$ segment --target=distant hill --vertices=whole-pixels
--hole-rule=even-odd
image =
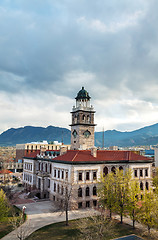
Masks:
[[[113,145],[125,147],[126,146],[148,145],[153,145],[158,143],[158,123],[156,124],[139,129],[134,131],[128,132],[122,132],[114,130],[109,130],[104,132],[104,140],[105,146],[113,146]],[[101,132],[96,132],[95,134],[96,142],[96,146],[101,146],[102,144],[103,133]]]
[[[31,142],[47,140],[48,142],[51,141],[57,140],[57,141],[61,142],[63,138],[65,144],[69,144],[70,143],[71,133],[69,129],[51,126],[45,127],[47,128],[42,127],[24,126],[26,127],[16,128],[18,129],[13,128],[9,129],[1,134],[0,137],[0,145],[15,145],[21,143],[27,143]]]
[[[71,133],[69,129],[51,126],[45,127],[47,128],[42,127],[24,126],[26,127],[17,128],[17,129],[13,128],[9,129],[1,134],[0,135],[0,145],[6,145],[4,146],[11,145],[15,145],[19,143],[26,143],[36,141],[41,141],[43,140],[52,141],[56,140],[60,142],[63,140],[65,144],[70,144],[71,140]],[[128,146],[145,145],[153,145],[158,143],[158,124],[153,124],[155,125],[148,126],[134,131],[128,132],[124,132],[113,130],[109,130],[104,132],[104,145],[105,147],[114,145],[122,147]],[[103,132],[95,132],[95,146],[102,146],[102,142]]]

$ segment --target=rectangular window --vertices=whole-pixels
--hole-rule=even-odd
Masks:
[[[62,179],[64,179],[64,171],[62,169]]]
[[[93,173],[93,180],[96,180],[97,178],[97,172],[95,170]]]
[[[89,180],[89,172],[86,172],[86,180]]]
[[[56,192],[56,183],[54,183],[54,192]]]
[[[48,188],[50,188],[50,179],[48,179]]]
[[[60,170],[58,170],[58,178],[60,178]]]
[[[148,174],[148,169],[145,169],[145,175],[147,178]]]
[[[90,206],[90,201],[86,201],[86,208],[89,208]]]
[[[56,168],[54,171],[54,177],[56,177]]]
[[[137,174],[137,170],[134,170],[134,176],[137,177],[138,175]]]
[[[78,204],[78,208],[82,208],[82,202],[79,202]]]
[[[97,200],[93,200],[93,206],[96,207],[97,205]]]
[[[82,172],[79,172],[79,179],[78,177],[79,181],[82,181]]]
[[[66,179],[68,179],[68,172],[66,172]]]
[[[140,177],[143,177],[143,171],[144,170],[140,169]]]

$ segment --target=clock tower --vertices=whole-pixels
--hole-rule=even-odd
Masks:
[[[89,149],[93,147],[94,147],[94,130],[95,126],[94,121],[94,114],[95,112],[92,105],[90,105],[90,101],[91,97],[90,97],[88,92],[82,86],[82,88],[78,93],[76,98],[76,106],[73,106],[71,114],[72,114],[72,118],[71,131],[71,149],[77,149],[82,150]]]

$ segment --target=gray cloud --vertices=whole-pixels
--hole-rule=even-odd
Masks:
[[[103,1],[85,0],[77,1],[67,0],[45,1],[39,0],[29,1],[19,0],[11,1],[1,0],[0,6],[0,95],[6,105],[10,104],[10,100],[5,96],[13,94],[13,102],[15,105],[15,112],[18,111],[16,107],[20,97],[25,97],[20,106],[26,111],[24,114],[25,120],[17,114],[13,121],[8,121],[8,125],[6,119],[2,120],[0,129],[3,130],[8,126],[31,123],[31,119],[36,124],[46,124],[45,119],[35,120],[33,116],[30,116],[25,108],[27,101],[31,104],[31,99],[37,99],[41,96],[44,105],[48,105],[48,94],[54,98],[54,96],[59,96],[59,98],[52,99],[54,110],[61,114],[65,114],[64,108],[65,104],[60,101],[66,99],[70,104],[82,85],[89,91],[98,114],[96,119],[100,128],[105,119],[108,121],[107,128],[113,128],[117,127],[121,129],[126,128],[132,129],[135,127],[158,121],[158,116],[152,113],[157,110],[158,67],[158,44],[157,21],[158,23],[157,4],[156,0],[147,1],[141,0],[127,1],[121,0]],[[59,121],[54,117],[51,124],[58,123],[66,128],[69,122],[63,122],[60,117]],[[142,114],[142,119],[137,119],[136,113],[143,109],[144,105],[149,106]],[[35,112],[43,112],[35,100],[34,107],[36,108]],[[10,112],[9,107],[5,111],[7,117]],[[152,118],[147,116],[146,111],[150,111]],[[134,102],[142,102],[144,102],[136,107]],[[131,100],[131,105],[127,103]]]

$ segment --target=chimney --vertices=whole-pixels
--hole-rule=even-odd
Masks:
[[[92,148],[91,149],[91,155],[96,158],[97,156],[97,149],[98,148],[94,147]]]
[[[66,146],[62,145],[60,149],[60,155],[62,155],[66,153],[67,153],[68,148]]]

